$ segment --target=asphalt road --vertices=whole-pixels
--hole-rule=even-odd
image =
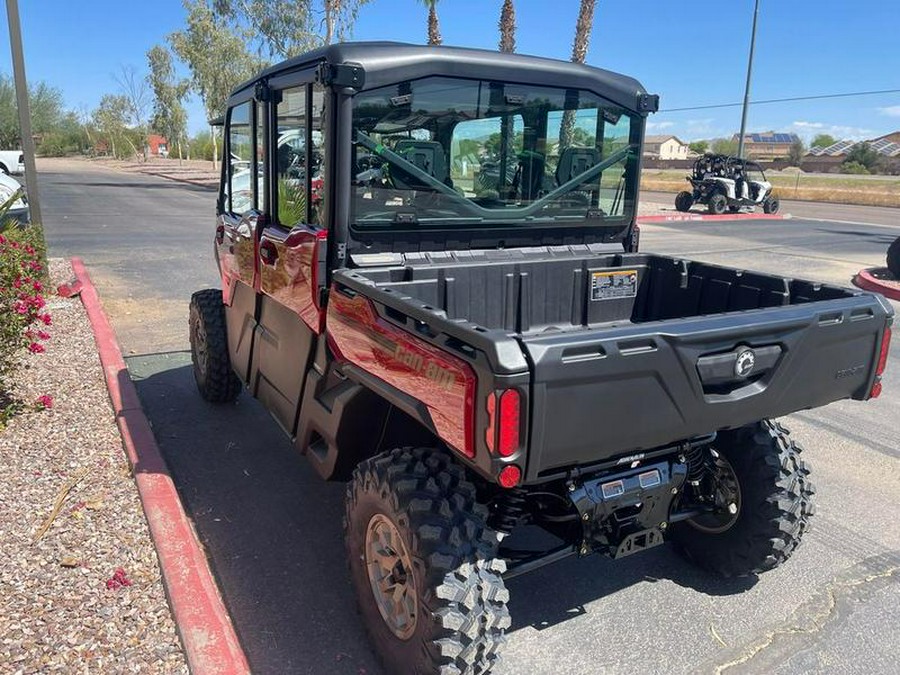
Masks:
[[[256,402],[245,396],[235,405],[215,408],[195,394],[187,355],[186,308],[191,291],[217,283],[211,251],[213,193],[160,179],[53,164],[40,177],[50,255],[84,257],[117,332],[156,435],[209,556],[255,673],[377,673],[349,588],[340,527],[343,486],[321,483]],[[784,567],[752,580],[725,581],[704,576],[664,546],[616,563],[596,557],[562,562],[509,582],[513,623],[500,675],[531,673],[841,672],[846,673],[896,672],[896,646],[900,640],[900,529],[896,525],[900,495],[900,446],[897,441],[900,400],[900,356],[890,358],[883,398],[869,403],[844,402],[784,419],[806,450],[819,490],[816,524],[795,556]],[[641,248],[738,266],[846,284],[859,267],[881,264],[888,242],[900,234],[893,209],[849,210],[838,219],[867,225],[807,220],[645,225]]]

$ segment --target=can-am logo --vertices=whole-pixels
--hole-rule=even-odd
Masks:
[[[748,377],[752,372],[755,366],[755,354],[752,349],[747,349],[738,354],[735,364],[735,374],[739,377]]]

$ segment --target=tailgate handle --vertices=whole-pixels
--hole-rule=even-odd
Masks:
[[[621,356],[629,356],[657,351],[657,343],[652,339],[636,339],[617,342],[617,348]]]

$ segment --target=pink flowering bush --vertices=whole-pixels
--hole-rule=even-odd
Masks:
[[[33,226],[22,230],[14,227],[3,230],[0,224],[0,430],[14,413],[23,408],[22,404],[13,400],[8,393],[20,355],[25,351],[35,354],[43,353],[46,348],[43,343],[50,339],[49,333],[37,327],[51,325],[51,316],[46,310],[46,301],[44,295],[47,282],[43,237],[40,228]],[[0,205],[0,221],[4,215]]]

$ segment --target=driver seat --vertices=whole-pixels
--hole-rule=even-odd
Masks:
[[[588,170],[600,162],[600,152],[595,148],[570,147],[563,150],[560,156],[556,171],[556,177],[557,187],[562,185]]]
[[[394,146],[393,151],[426,173],[443,183],[449,185],[449,174],[444,149],[440,142],[409,139],[401,139]],[[392,165],[390,169],[390,176],[396,188],[412,190],[421,189],[432,190],[432,187],[400,168]]]

